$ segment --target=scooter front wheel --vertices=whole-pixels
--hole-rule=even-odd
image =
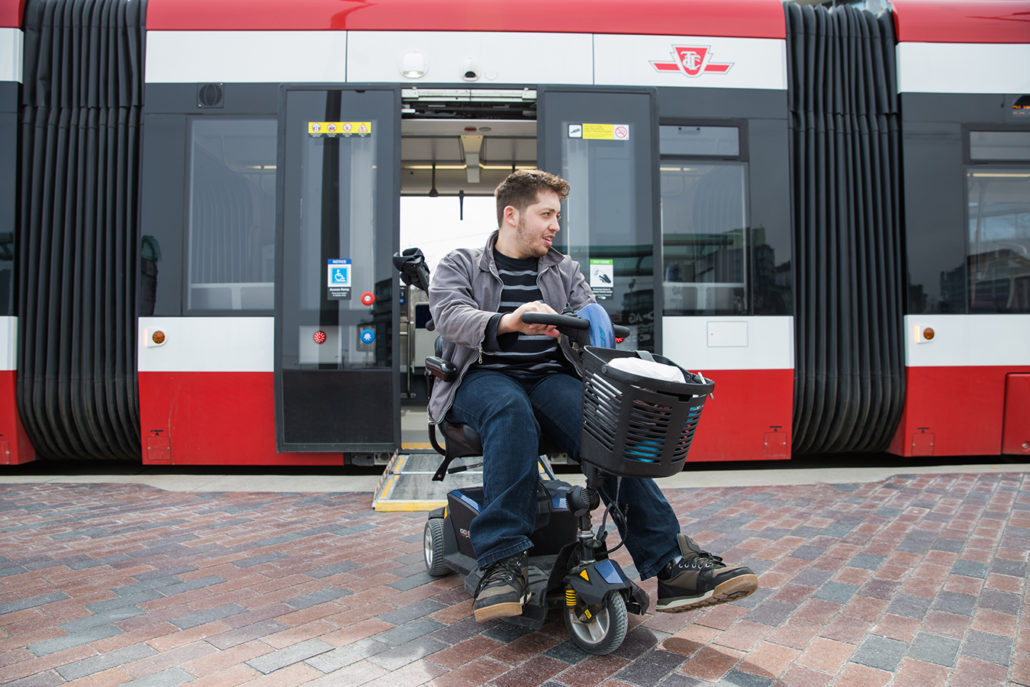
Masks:
[[[425,526],[424,533],[424,560],[428,574],[435,577],[445,576],[451,572],[444,562],[445,549],[444,536],[444,520],[440,518],[429,518]]]
[[[628,626],[628,614],[623,596],[617,592],[611,592],[606,595],[602,604],[596,607],[586,607],[579,603],[574,606],[566,606],[563,612],[565,624],[574,643],[584,651],[591,654],[600,655],[608,654],[617,649],[624,640]],[[572,591],[570,586],[565,593]]]

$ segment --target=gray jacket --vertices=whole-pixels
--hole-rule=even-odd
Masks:
[[[444,418],[452,403],[457,389],[467,371],[481,357],[488,323],[498,310],[501,297],[502,285],[493,256],[493,249],[499,233],[495,230],[483,248],[454,250],[442,259],[434,271],[429,292],[429,307],[435,326],[442,340],[442,357],[452,363],[459,371],[457,380],[450,383],[435,379],[428,409],[430,422],[435,424]],[[568,305],[575,311],[596,300],[576,262],[553,248],[540,259],[537,281],[545,303],[559,313]],[[569,344],[564,335],[560,343],[563,351],[569,356]]]

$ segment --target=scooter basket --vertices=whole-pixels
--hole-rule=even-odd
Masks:
[[[636,352],[586,346],[581,358],[584,384],[582,408],[581,459],[612,475],[631,477],[668,477],[682,470],[706,399],[714,388],[714,383],[685,370],[663,356],[653,355],[653,361],[677,367],[687,382],[672,382],[641,376],[611,367],[608,363],[617,358],[640,357]]]

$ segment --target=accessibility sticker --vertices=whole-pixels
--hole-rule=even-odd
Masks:
[[[350,298],[352,274],[351,269],[351,259],[329,259],[327,276],[328,298],[331,300],[342,300]]]

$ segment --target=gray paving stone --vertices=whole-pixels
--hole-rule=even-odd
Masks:
[[[6,603],[0,604],[0,615],[6,614],[46,605],[55,602],[70,599],[65,593],[59,591],[43,595],[39,595]]]
[[[416,574],[407,576],[393,582],[388,583],[388,586],[399,591],[406,591],[433,582],[436,578],[423,571]],[[424,568],[424,564],[420,563],[418,566]]]
[[[961,650],[962,655],[981,660],[990,663],[1003,666],[1010,666],[1012,647],[1012,640],[1007,637],[971,630],[967,634]]]
[[[417,603],[408,605],[389,612],[383,613],[376,617],[393,625],[401,625],[412,620],[426,616],[448,607],[443,604],[431,599],[427,599]]]
[[[961,644],[960,640],[929,633],[922,632],[917,634],[909,649],[908,655],[912,658],[933,663],[947,667],[953,667]]]
[[[122,629],[114,625],[106,624],[101,624],[88,627],[76,632],[64,636],[46,640],[29,645],[27,649],[37,656],[42,656],[114,636],[123,633]]]
[[[135,606],[117,606],[91,615],[65,622],[60,625],[67,633],[77,633],[87,631],[91,628],[98,626],[113,624],[127,619],[144,615],[145,611]]]
[[[306,660],[308,664],[324,673],[330,673],[392,648],[388,645],[368,637],[343,647],[336,648],[329,652],[321,653]]]
[[[767,599],[748,613],[746,617],[747,620],[759,623],[773,627],[777,627],[788,619],[796,609],[795,605],[773,599]]]
[[[733,669],[726,674],[718,684],[723,685],[737,687],[769,687],[774,684],[772,679]],[[665,687],[666,683],[662,682],[662,687]]]
[[[544,655],[571,665],[575,665],[589,658],[591,655],[582,650],[570,639],[565,641],[546,650]]]
[[[231,564],[240,568],[247,568],[282,559],[286,557],[286,554],[279,552],[270,552],[265,554],[238,560]],[[259,548],[267,544],[252,544],[252,548]]]
[[[971,595],[961,594],[953,592],[942,591],[937,594],[932,606],[935,610],[939,610],[959,615],[972,616],[977,603],[977,598]]]
[[[926,553],[937,538],[936,533],[920,530],[915,530],[908,533],[897,546],[898,550],[914,553]]]
[[[333,646],[317,639],[313,639],[286,647],[252,659],[245,663],[263,674],[268,674],[299,662],[305,661],[313,657],[333,650]]]
[[[160,569],[132,576],[139,582],[149,582],[196,571],[197,567],[186,564],[179,564],[168,568]]]
[[[88,557],[84,559],[72,561],[67,564],[70,569],[75,570],[86,570],[92,568],[119,563],[131,560],[127,554],[118,554],[106,557],[98,558]]]
[[[994,559],[991,566],[991,572],[1020,578],[1021,579],[1026,579],[1028,575],[1028,567],[1026,562],[1003,559]]]
[[[901,641],[873,635],[867,638],[852,656],[852,662],[890,672],[894,672],[906,654],[907,644]]]
[[[858,590],[858,586],[856,585],[830,581],[826,583],[816,591],[813,597],[817,599],[834,602],[843,605],[848,603]]]
[[[351,595],[351,591],[340,588],[330,587],[315,592],[290,599],[284,602],[288,605],[296,609],[304,609]]]
[[[932,600],[909,594],[901,593],[894,595],[894,600],[888,605],[887,612],[889,613],[922,621],[931,606]]]
[[[881,555],[865,553],[858,553],[848,562],[848,566],[856,568],[874,571],[880,567],[887,558]]]
[[[65,680],[72,681],[112,668],[157,654],[156,650],[143,643],[138,643],[132,645],[60,666],[56,670]]]
[[[169,621],[170,623],[183,630],[188,629],[244,612],[246,609],[237,604],[228,604],[207,610],[185,615]]]
[[[443,623],[427,618],[420,618],[375,635],[374,639],[392,646],[398,646],[412,641],[420,637],[445,627]]]
[[[276,633],[287,628],[285,625],[273,619],[267,619],[227,631],[207,638],[208,642],[222,650]]]
[[[361,567],[360,565],[351,561],[344,561],[336,564],[326,566],[309,571],[305,573],[308,576],[319,579],[333,575],[350,571]]]
[[[135,606],[141,603],[159,598],[163,596],[160,592],[150,589],[141,589],[132,594],[119,595],[114,598],[85,605],[87,609],[96,614],[102,614],[115,609]]]
[[[936,539],[931,547],[932,550],[943,551],[953,553],[957,553],[961,552],[965,545],[965,541],[960,540],[941,538]]]
[[[807,544],[800,546],[789,554],[792,557],[810,561],[814,560],[820,557],[826,551],[823,547]]]
[[[812,587],[820,587],[825,583],[837,572],[818,568],[809,567],[795,575],[790,584]]]
[[[1021,608],[1021,596],[1015,593],[996,590],[984,589],[979,596],[979,607],[993,610],[1012,615],[1018,615]]]
[[[645,654],[615,674],[613,678],[642,687],[654,687],[686,660],[685,656],[660,649],[655,649]]]
[[[959,559],[954,564],[951,572],[953,574],[982,579],[986,579],[989,570],[989,566],[980,562]]]
[[[711,683],[705,682],[698,679],[677,673],[674,673],[666,678],[660,683],[659,687],[697,687],[703,685],[710,685]]]
[[[176,584],[170,584],[159,589],[160,593],[165,596],[172,596],[219,584],[226,582],[225,578],[213,575],[186,581],[180,581]]]

